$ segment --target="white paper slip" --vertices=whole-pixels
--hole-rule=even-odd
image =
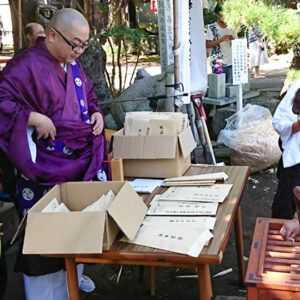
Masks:
[[[209,229],[209,230],[213,230],[215,225],[216,219],[215,217],[204,217],[198,216],[194,217],[187,216],[183,217],[179,216],[146,216],[143,222],[143,224],[147,225],[147,224],[155,222],[160,223],[165,223],[176,224],[180,226],[181,224],[195,226],[201,226],[201,227]]]
[[[159,200],[180,201],[185,201],[208,202],[223,202],[228,195],[231,188],[232,188],[232,184],[214,184],[213,186],[205,187],[171,187],[165,192],[160,196]]]
[[[66,206],[64,203],[60,203],[60,205],[55,197],[41,212],[44,213],[65,212],[70,212],[70,211]]]
[[[110,190],[107,194],[102,195],[99,199],[88,206],[81,211],[86,212],[99,211],[103,211],[105,212],[109,207],[113,201],[115,197],[114,193]]]
[[[194,257],[198,257],[202,250],[204,246],[213,236],[208,229],[198,228],[189,226],[164,224],[154,222],[149,225],[142,225],[136,236],[134,240],[129,240],[125,237],[120,240],[122,241],[154,248],[156,248],[183,254],[187,254]]]
[[[194,180],[201,181],[199,180],[210,181],[214,181],[221,180],[225,181],[228,179],[228,175],[224,172],[221,172],[217,173],[212,173],[196,175],[188,176],[184,176],[168,178],[165,179],[166,183],[168,181],[190,181]]]
[[[163,182],[162,186],[166,187],[179,186],[211,186],[216,182],[214,181],[199,181],[193,180],[195,181],[171,181]]]
[[[152,193],[155,189],[156,187],[161,186],[161,185],[163,182],[163,180],[155,179],[145,179],[139,178],[129,182],[129,183],[136,192],[143,193]]]
[[[218,202],[212,203],[203,203],[185,202],[175,201],[177,202],[165,201],[158,201],[152,203],[147,212],[147,215],[184,215],[197,216],[195,215],[202,216],[215,216],[217,211],[218,206]]]

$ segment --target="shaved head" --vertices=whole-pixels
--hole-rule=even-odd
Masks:
[[[87,21],[81,13],[74,9],[70,8],[66,8],[60,10],[55,14],[51,20],[49,27],[60,28],[58,29],[63,30],[67,32],[74,32],[79,27],[89,27],[89,25]]]
[[[58,11],[53,17],[50,22],[45,42],[48,50],[59,62],[72,62],[84,52],[86,45],[88,45],[89,33],[89,25],[87,21],[81,13],[74,9],[70,8],[66,8]]]

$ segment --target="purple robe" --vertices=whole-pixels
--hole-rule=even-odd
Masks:
[[[78,180],[87,181],[93,179],[102,163],[107,162],[107,148],[104,133],[99,136],[92,135],[92,126],[82,121],[76,92],[72,76],[72,71],[69,63],[67,75],[57,60],[50,54],[45,45],[43,38],[39,38],[37,45],[24,51],[8,62],[0,76],[0,147],[20,172],[33,181],[43,185],[49,186],[67,181],[74,181]],[[75,152],[70,156],[54,151],[48,151],[45,146],[45,140],[35,140],[37,148],[37,158],[35,164],[31,159],[26,132],[28,119],[31,111],[39,112],[49,117],[53,122],[57,132],[56,139],[62,141],[66,146]],[[83,82],[84,101],[90,115],[100,111],[97,107],[97,97],[90,82],[80,66],[81,78]],[[110,178],[110,173],[107,163],[103,165]]]

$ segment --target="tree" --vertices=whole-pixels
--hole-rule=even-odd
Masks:
[[[296,14],[294,10],[281,7],[280,5],[274,5],[274,2],[280,2],[284,3],[284,1],[268,0],[261,1],[257,0],[225,0],[223,3],[225,20],[229,27],[234,28],[239,31],[244,26],[248,27],[253,24],[257,25],[262,35],[275,42],[279,46],[283,48],[290,49],[292,48],[299,49],[300,41],[300,17]],[[299,51],[296,50],[294,60],[293,67],[300,68],[298,59]],[[294,1],[289,1],[291,5]]]

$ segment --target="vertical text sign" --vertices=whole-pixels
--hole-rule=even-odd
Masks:
[[[153,13],[157,13],[158,12],[156,0],[150,0],[150,12]]]
[[[247,40],[243,38],[244,39],[236,39],[232,41],[232,65],[233,81],[233,85],[243,84],[248,82],[248,76],[247,55]]]

